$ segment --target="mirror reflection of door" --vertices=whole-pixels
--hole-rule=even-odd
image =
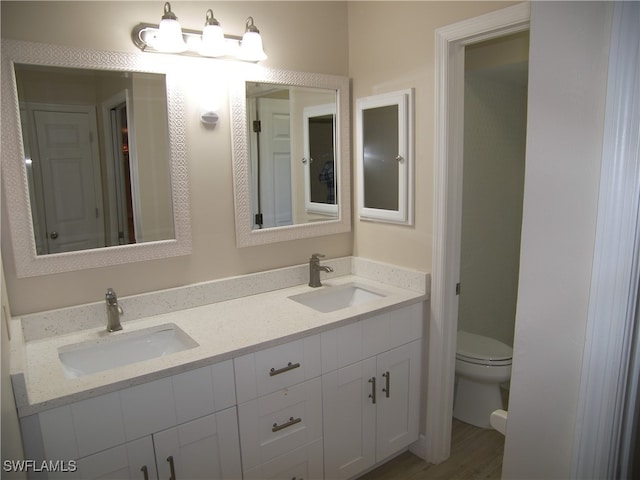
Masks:
[[[389,105],[380,107],[363,110],[362,115],[364,153],[364,208],[370,208],[397,211],[398,207],[399,191],[398,193],[399,163],[396,159],[399,151],[398,124],[398,105]]]
[[[15,64],[16,88],[18,94],[31,213],[37,254],[39,255],[174,238],[173,208],[169,165],[168,118],[165,74],[126,72]]]
[[[304,108],[304,144],[305,156],[303,160],[305,168],[305,205],[307,213],[315,213],[324,215],[337,216],[337,183],[335,163],[335,104],[329,104],[309,107]]]
[[[257,153],[252,171],[257,185],[258,192],[254,215],[255,223],[253,228],[266,228],[289,225],[293,223],[292,199],[291,142],[289,99],[267,98],[256,98],[251,134],[253,148]]]
[[[125,90],[103,103],[103,119],[105,131],[105,138],[109,139],[105,149],[107,176],[108,180],[105,185],[108,199],[108,236],[110,245],[120,245],[136,243],[136,231],[140,231],[140,226],[135,224],[140,215],[134,216],[133,192],[131,176],[133,175],[130,154],[128,107],[127,91]]]
[[[96,117],[94,107],[28,104],[25,108],[27,112],[27,130],[31,138],[29,150],[32,176],[30,187],[34,190],[37,201],[32,204],[32,215],[35,219],[36,243],[40,254],[89,249],[105,245],[104,232],[101,179],[98,150]]]

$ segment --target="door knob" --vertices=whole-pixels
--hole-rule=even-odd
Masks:
[[[55,231],[54,231],[50,233],[50,238],[53,239],[57,239],[58,237],[58,233]]]

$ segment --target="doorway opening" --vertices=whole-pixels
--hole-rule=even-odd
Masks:
[[[512,348],[513,342],[518,285],[525,163],[529,33],[525,31],[466,46],[465,51],[464,122],[460,264],[458,316],[458,330],[496,340]]]
[[[434,233],[432,284],[429,344],[429,362],[426,429],[430,433],[425,440],[425,459],[431,463],[439,463],[449,458],[451,447],[452,413],[453,407],[458,306],[456,286],[460,281],[460,261],[462,214],[462,182],[464,142],[461,134],[464,124],[464,82],[465,46],[526,31],[529,27],[530,10],[528,4],[519,4],[436,30],[436,101]]]

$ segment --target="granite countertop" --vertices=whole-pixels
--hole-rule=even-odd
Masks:
[[[323,281],[323,287],[317,288],[299,285],[137,319],[123,323],[123,331],[107,333],[104,326],[40,338],[15,342],[12,346],[12,377],[18,410],[21,417],[59,406],[218,362],[331,329],[400,306],[426,300],[428,294],[424,291],[411,290],[356,275],[348,274]],[[119,335],[163,324],[175,324],[194,340],[199,346],[177,353],[75,378],[66,378],[58,357],[58,347]],[[386,296],[363,304],[344,308],[328,313],[322,313],[288,298],[292,295],[329,288],[352,282]],[[21,328],[19,319],[15,319],[11,330]]]

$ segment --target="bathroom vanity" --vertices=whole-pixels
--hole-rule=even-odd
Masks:
[[[27,459],[61,461],[67,472],[41,472],[42,478],[255,478],[352,478],[418,441],[422,376],[423,335],[429,276],[353,257],[323,262],[335,269],[331,279],[323,276],[323,287],[313,289],[305,284],[306,265],[123,299],[123,331],[106,334],[103,325],[86,328],[88,312],[102,312],[99,322],[105,321],[104,305],[97,304],[34,315],[13,321],[12,377]],[[157,343],[159,334],[178,337],[182,350],[140,361],[128,360],[129,340],[139,337]],[[72,324],[85,325],[79,332],[60,327],[62,317]],[[104,355],[104,365],[92,361],[90,352]],[[120,367],[109,364],[113,357],[124,358]],[[70,352],[81,356],[72,361],[64,355]],[[147,314],[162,307],[166,312]],[[127,320],[127,312],[139,318]]]

